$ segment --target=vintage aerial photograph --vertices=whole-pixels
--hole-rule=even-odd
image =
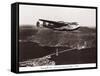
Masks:
[[[96,47],[97,49],[96,42],[96,9],[90,8],[86,8],[68,7],[48,6],[30,5],[19,5],[19,65],[20,71],[25,71],[44,70],[61,69],[80,68],[92,67],[96,67]]]

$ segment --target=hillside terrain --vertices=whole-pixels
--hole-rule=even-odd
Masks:
[[[73,31],[58,31],[46,28],[40,27],[38,28],[34,26],[20,26],[19,31],[19,60],[20,62],[24,62],[26,63],[27,61],[32,63],[30,64],[33,64],[35,60],[36,61],[40,62],[45,60],[51,64],[66,64],[83,63],[88,63],[95,62],[96,60],[96,30],[95,28],[81,27],[77,30]],[[79,51],[80,50],[74,50],[60,54],[57,58],[56,55],[52,56],[49,60],[45,57],[44,56],[54,53],[55,53],[55,52],[57,48],[58,48],[60,52],[61,51],[73,48],[78,49],[83,49]],[[38,62],[37,65],[39,65]],[[43,63],[44,65],[44,62]],[[46,63],[45,64],[46,66]]]

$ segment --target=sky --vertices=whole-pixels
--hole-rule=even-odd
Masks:
[[[44,6],[28,5],[20,5],[19,8],[19,23],[20,27],[22,25],[32,25],[34,26],[39,19],[45,19],[54,21],[58,21],[71,22],[79,22],[77,23],[81,26],[93,27],[96,27],[96,10],[94,9],[78,8],[66,7],[60,7]]]

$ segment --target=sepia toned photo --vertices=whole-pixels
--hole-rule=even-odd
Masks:
[[[19,71],[33,71],[50,70],[67,69],[88,68],[92,68],[96,67],[96,65],[97,59],[96,61],[97,53],[97,42],[96,33],[97,35],[96,28],[96,9],[91,7],[92,8],[86,7],[81,7],[75,6],[77,7],[70,6],[66,7],[61,6],[43,5],[29,4],[31,5],[25,4],[19,4],[19,28],[18,26],[19,32],[19,37],[18,41],[19,45],[19,56],[19,61],[18,63],[19,67]]]

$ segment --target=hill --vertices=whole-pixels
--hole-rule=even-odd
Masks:
[[[20,26],[19,33],[19,40],[20,38],[19,47],[20,61],[23,61],[29,59],[41,57],[49,54],[55,52],[55,48],[60,48],[62,50],[70,48],[84,48],[82,49],[91,48],[96,48],[96,32],[95,28],[81,27],[80,28],[80,29],[73,31],[60,31],[52,30],[47,28],[43,28],[43,27],[38,28],[34,26],[29,25],[25,26],[27,25],[23,26]]]
[[[25,27],[20,27],[20,36],[19,36],[21,40],[25,40],[23,39],[38,43],[42,46],[52,46],[50,47],[54,46],[52,47],[57,46],[61,46],[72,47],[70,48],[75,47],[77,47],[77,45],[83,46],[85,45],[87,47],[95,47],[96,43],[96,32],[94,27],[94,29],[92,28],[85,27],[81,27],[77,30],[73,31],[57,31],[46,28],[37,28],[34,26],[35,27],[29,26],[23,26]]]

